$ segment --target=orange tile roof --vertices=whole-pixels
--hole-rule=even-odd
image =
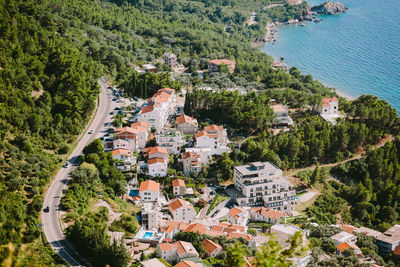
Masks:
[[[115,133],[118,134],[124,133],[126,132],[134,134],[138,134],[138,131],[137,130],[130,127],[125,127],[121,128],[115,129]]]
[[[131,151],[128,149],[123,149],[119,148],[121,149],[116,149],[112,151],[112,156],[119,155],[119,154],[129,156],[131,156]]]
[[[253,240],[253,236],[249,234],[240,233],[236,232],[231,232],[233,233],[229,233],[227,237],[228,239],[239,238],[243,238],[247,240],[248,241]]]
[[[150,165],[158,163],[165,163],[165,160],[160,158],[152,158],[148,160],[148,164]]]
[[[218,138],[218,135],[216,134],[211,134],[205,131],[198,131],[195,135],[195,137],[196,139],[204,135],[205,136],[207,136],[211,138]]]
[[[199,233],[202,234],[203,234],[215,237],[215,236],[219,236],[223,235],[226,236],[227,234],[223,232],[212,230],[204,229],[200,229]]]
[[[175,248],[176,247],[172,245],[174,244],[166,243],[160,243],[159,245],[160,249],[162,252],[174,250]]]
[[[236,207],[232,207],[234,208],[231,208],[228,214],[230,216],[231,216],[236,219],[237,218],[238,218],[241,213],[245,211],[244,210],[240,208]]]
[[[212,64],[218,65],[225,64],[229,65],[230,64],[235,64],[235,61],[233,61],[226,59],[216,59],[208,61]]]
[[[222,249],[222,247],[218,244],[209,239],[204,239],[202,242],[202,244],[205,250],[208,254],[213,254],[211,253],[217,249]]]
[[[183,260],[181,261],[173,267],[198,267],[198,266],[195,262],[188,260]]]
[[[180,199],[176,199],[174,200],[168,205],[171,210],[174,211],[182,207],[193,208],[192,204],[191,204],[187,201]]]
[[[145,180],[147,181],[143,181],[140,185],[139,191],[152,191],[159,192],[160,190],[160,184],[152,180]]]
[[[341,252],[345,252],[343,251],[350,249],[351,247],[348,243],[344,242],[338,245],[337,246],[337,247]]]
[[[193,158],[200,158],[200,155],[194,152],[186,152],[182,154],[182,158],[185,159],[190,157]]]
[[[219,131],[223,131],[223,126],[218,126],[214,124],[207,126],[204,127],[204,129],[205,131],[210,132]]]
[[[170,233],[174,230],[185,230],[190,224],[186,222],[172,221],[167,221],[167,224],[165,228],[160,231],[164,232],[165,231]]]
[[[181,186],[185,187],[185,181],[181,179],[176,179],[172,181],[172,186],[174,187]]]
[[[180,254],[189,253],[193,253],[197,254],[197,252],[196,250],[191,243],[183,241],[178,241],[173,244],[176,246],[179,255]]]
[[[178,125],[179,125],[185,122],[187,123],[194,124],[193,120],[195,120],[192,117],[188,116],[183,114],[183,115],[178,116],[176,119]]]
[[[152,97],[148,99],[147,103],[163,103],[168,101],[171,95],[170,93],[164,91],[160,91],[160,92],[155,93]]]
[[[332,98],[324,98],[322,101],[322,105],[325,106],[329,106],[330,102],[335,102],[339,100],[335,97],[330,97]]]
[[[182,232],[199,232],[201,230],[206,230],[206,226],[203,226],[205,225],[198,223],[194,223],[196,224],[191,224]]]
[[[137,126],[149,128],[149,124],[146,122],[142,122],[138,121],[138,122],[133,123],[132,122],[131,127]]]
[[[286,214],[284,212],[267,208],[263,207],[259,207],[258,208],[254,208],[250,209],[255,212],[254,213],[258,214],[263,215],[268,218],[273,218],[278,219],[286,216]]]
[[[355,227],[351,225],[340,225],[340,229],[341,229],[351,234],[353,234],[354,231],[358,229],[358,228]]]
[[[148,112],[152,112],[154,110],[155,106],[156,105],[148,105],[143,107],[142,107],[141,111],[140,109],[141,114],[148,113]]]
[[[157,152],[168,154],[167,148],[165,147],[155,146],[157,147],[151,147],[147,148],[146,147],[144,151],[148,153],[148,155],[154,154],[155,153],[159,153]]]

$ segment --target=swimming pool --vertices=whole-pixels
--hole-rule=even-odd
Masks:
[[[150,239],[153,234],[152,232],[147,232],[143,235],[143,239]]]
[[[133,197],[134,196],[138,196],[138,194],[139,190],[130,190],[129,192],[129,196]]]

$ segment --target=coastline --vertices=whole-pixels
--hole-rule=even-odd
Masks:
[[[286,25],[291,25],[304,23],[304,21],[293,20],[286,23],[276,22],[271,22],[267,23],[266,27],[265,27],[267,31],[264,37],[265,38],[263,38],[259,40],[255,40],[252,42],[252,46],[256,47],[260,47],[269,43],[273,43],[277,41],[276,36],[278,31],[278,27],[280,27]],[[330,88],[340,97],[344,98],[348,101],[352,101],[356,99],[357,97],[351,95],[345,92],[341,89],[334,87],[332,87],[323,82],[320,82],[324,85]]]

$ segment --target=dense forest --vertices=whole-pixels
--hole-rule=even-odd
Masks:
[[[400,212],[399,207],[399,196],[400,188],[399,177],[400,163],[399,158],[400,144],[400,140],[397,139],[378,149],[368,151],[364,157],[360,159],[339,165],[331,171],[338,178],[340,182],[333,181],[324,189],[324,194],[319,197],[313,207],[308,208],[307,213],[316,221],[320,223],[335,223],[337,219],[336,214],[341,214],[342,219],[347,222],[372,228],[382,231],[384,231],[398,221]]]

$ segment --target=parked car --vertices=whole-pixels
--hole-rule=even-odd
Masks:
[[[114,98],[113,97],[112,101],[116,101],[118,99]]]
[[[114,114],[112,110],[109,114],[109,115],[113,115]]]
[[[87,133],[92,134],[96,131],[93,129],[92,129]]]
[[[69,166],[69,162],[68,161],[64,163],[63,167],[66,168]]]
[[[50,209],[49,206],[47,206],[42,210],[46,213],[48,213]]]
[[[134,97],[132,98],[136,101],[140,100],[136,97]]]

